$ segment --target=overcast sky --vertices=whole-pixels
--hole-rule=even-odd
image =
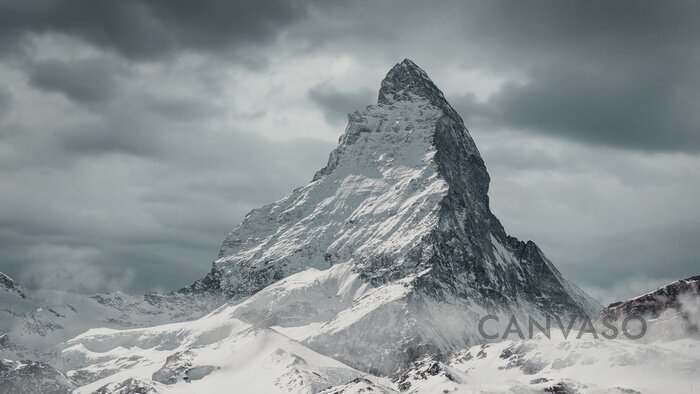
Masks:
[[[491,175],[491,206],[510,234],[537,242],[562,272],[603,302],[646,292],[670,280],[700,274],[697,252],[700,234],[700,3],[694,1],[466,2],[347,1],[56,1],[10,0],[0,4],[0,270],[28,285],[90,292],[122,289],[131,292],[179,288],[206,274],[222,240],[250,209],[274,201],[307,182],[324,163],[346,123],[346,114],[375,102],[380,80],[394,64],[408,57],[424,68],[464,118],[481,151]]]

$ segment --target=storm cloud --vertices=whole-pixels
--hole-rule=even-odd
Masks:
[[[332,85],[323,84],[314,87],[308,91],[309,98],[320,107],[329,123],[341,123],[347,121],[347,116],[350,111],[364,107],[373,101],[374,92],[368,89],[350,92],[340,91]]]
[[[491,120],[505,126],[536,132],[546,133],[590,144],[651,151],[682,151],[697,152],[700,148],[700,119],[696,110],[698,102],[695,92],[700,88],[700,80],[692,80],[693,75],[674,74],[669,70],[649,71],[627,70],[583,69],[563,72],[560,68],[539,72],[532,76],[533,80],[523,85],[509,84],[478,110]]]
[[[77,102],[86,104],[110,98],[117,87],[116,77],[119,73],[118,67],[110,62],[105,62],[95,59],[91,59],[73,62],[63,62],[55,60],[44,60],[31,65],[28,69],[29,82],[33,87],[50,92],[57,92]]]
[[[5,2],[0,19],[0,36],[5,37],[5,48],[17,47],[11,40],[19,40],[30,34],[52,33],[69,35],[105,49],[115,51],[124,56],[137,59],[151,59],[166,56],[173,56],[182,51],[213,51],[234,52],[242,47],[264,44],[273,40],[288,26],[304,18],[308,5],[305,1],[268,1],[264,2],[243,0],[235,1],[208,0],[196,3],[182,0],[175,1],[159,0],[143,1],[131,0],[114,2],[106,0],[50,1],[31,0]]]
[[[609,1],[544,2],[448,1],[437,5],[419,1],[346,2],[282,1],[15,1],[0,4],[0,191],[0,270],[32,286],[64,287],[76,291],[173,289],[188,284],[206,273],[222,239],[250,209],[275,200],[308,181],[325,162],[349,114],[375,102],[380,81],[391,66],[408,56],[426,70],[464,118],[491,172],[491,204],[508,231],[521,238],[535,240],[565,274],[605,302],[651,289],[667,280],[698,274],[692,246],[700,228],[700,215],[693,197],[700,193],[700,114],[700,6],[697,2]],[[40,273],[49,272],[63,284],[48,281]]]

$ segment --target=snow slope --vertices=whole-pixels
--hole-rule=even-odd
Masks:
[[[575,339],[578,334],[573,331],[567,341],[560,335],[553,335],[551,340],[543,336],[523,341],[506,341],[472,347],[456,354],[444,362],[428,358],[420,360],[394,379],[398,390],[408,393],[460,392],[465,393],[540,393],[544,392],[569,393],[696,393],[700,387],[700,378],[697,373],[700,368],[700,341],[688,339],[666,342],[644,343],[635,341],[618,339],[613,340],[595,339],[587,333],[580,339]]]
[[[16,359],[40,359],[52,364],[55,351],[54,346],[67,340],[91,328],[100,327],[122,328],[151,326],[168,322],[190,320],[206,314],[222,302],[218,297],[213,296],[172,293],[162,294],[152,293],[142,296],[135,296],[122,293],[100,294],[89,296],[51,290],[28,291],[4,274],[0,273],[0,357]]]
[[[554,329],[549,340],[541,334],[530,340],[509,340],[468,347],[440,357],[430,356],[419,358],[391,374],[391,379],[367,375],[340,362],[309,349],[304,343],[281,334],[289,329],[302,338],[312,337],[332,325],[306,324],[295,329],[254,327],[234,317],[255,302],[254,297],[241,304],[222,308],[196,321],[129,330],[92,330],[70,341],[62,354],[67,373],[80,387],[75,393],[90,393],[101,388],[112,393],[118,387],[141,386],[150,388],[156,393],[173,393],[224,392],[232,386],[245,393],[325,393],[396,392],[419,393],[453,392],[464,393],[537,393],[548,392],[571,393],[694,393],[700,385],[700,352],[700,341],[689,338],[649,342],[621,339],[596,339],[589,333],[570,332],[567,339]],[[303,292],[299,277],[290,278],[289,293]],[[363,300],[379,290],[358,289],[357,300]],[[303,277],[319,276],[320,272],[304,272]],[[276,295],[284,292],[277,283]]]
[[[366,375],[335,360],[312,351],[298,342],[272,329],[261,327],[253,327],[230,316],[230,309],[223,308],[199,320],[150,328],[117,331],[104,329],[92,330],[71,340],[63,353],[64,364],[70,377],[83,385],[75,393],[89,393],[103,388],[109,392],[133,379],[159,392],[168,393],[219,392],[225,387],[235,387],[237,392],[254,393],[314,393],[326,388],[349,383]]]

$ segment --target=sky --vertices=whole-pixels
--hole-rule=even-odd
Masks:
[[[347,122],[347,114],[375,102],[380,81],[393,65],[408,57],[422,67],[463,117],[491,172],[491,207],[511,235],[535,241],[564,274],[603,303],[648,292],[669,281],[700,274],[696,243],[700,238],[700,38],[700,3],[691,1],[521,1],[279,1],[201,1],[9,0],[0,4],[0,270],[29,287],[56,288],[75,292],[172,290],[187,285],[207,273],[224,237],[251,209],[276,200],[305,183],[322,167]]]

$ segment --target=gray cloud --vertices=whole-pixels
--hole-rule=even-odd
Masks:
[[[306,13],[306,3],[301,1],[275,1],[271,2],[210,0],[194,3],[187,1],[139,1],[135,0],[119,1],[62,1],[48,2],[37,0],[3,2],[0,11],[0,37],[5,37],[5,48],[16,48],[11,42],[31,33],[60,33],[76,37],[100,47],[111,49],[129,58],[152,58],[171,55],[180,50],[203,51],[215,50],[232,51],[241,46],[269,43],[286,27],[302,19]]]
[[[99,261],[99,252],[89,248],[72,248],[64,246],[44,245],[40,247],[35,247],[30,250],[29,256],[34,263],[25,270],[19,279],[27,286],[44,289],[55,289],[74,292],[94,292],[119,289],[127,287],[132,281],[134,276],[134,270],[114,267],[109,272],[96,266],[97,261]]]
[[[108,53],[89,54],[88,60],[52,57],[50,61],[28,58],[15,65],[26,75],[26,84],[21,80],[7,80],[21,95],[8,114],[13,131],[4,136],[0,155],[0,250],[0,269],[31,286],[55,287],[74,271],[81,271],[74,282],[65,281],[65,289],[87,292],[121,289],[131,291],[170,290],[190,283],[207,272],[223,238],[244,214],[264,201],[279,198],[292,189],[306,183],[325,160],[332,143],[308,137],[282,141],[244,131],[224,119],[229,111],[237,111],[231,102],[219,103],[224,93],[219,87],[225,80],[222,76],[213,87],[210,77],[219,78],[216,61],[203,60],[203,65],[173,62],[142,64],[123,61]],[[42,273],[61,280],[57,282],[42,277]]]
[[[10,92],[6,89],[0,86],[0,117],[8,110],[10,105],[11,105],[12,100],[12,96]]]
[[[321,108],[328,122],[335,124],[346,122],[348,113],[362,109],[376,100],[376,93],[368,89],[349,92],[341,91],[332,85],[327,83],[323,83],[313,87],[308,92],[309,98]]]
[[[571,67],[563,70],[558,68],[537,72],[528,83],[521,85],[511,83],[506,85],[486,103],[466,105],[472,115],[480,117],[493,127],[509,127],[523,130],[549,134],[586,143],[647,151],[678,151],[697,152],[700,148],[700,118],[696,110],[700,85],[700,76],[675,72],[669,69],[659,70],[613,70],[595,67]]]
[[[80,103],[87,104],[108,99],[113,95],[118,85],[117,78],[127,70],[118,66],[113,59],[104,58],[102,59],[93,59],[65,62],[54,59],[41,61],[28,65],[28,74],[30,84],[37,88],[51,92],[55,92],[63,94],[70,99]]]
[[[26,279],[29,286],[48,285],[39,274],[59,269],[84,269],[97,280],[90,285],[71,284],[71,290],[100,291],[119,289],[146,291],[154,288],[171,289],[188,284],[206,272],[227,232],[249,211],[264,201],[280,198],[290,190],[309,181],[311,169],[320,166],[331,144],[308,140],[280,143],[232,131],[224,140],[198,142],[196,136],[180,149],[186,156],[173,149],[157,159],[132,157],[119,154],[89,156],[76,160],[65,168],[48,169],[26,165],[22,171],[2,172],[1,188],[11,191],[0,197],[0,249],[0,270],[21,279]],[[119,279],[125,271],[135,273],[126,280]],[[157,134],[158,142],[167,144],[166,136]],[[61,255],[52,260],[46,256],[56,251]],[[214,133],[207,133],[204,139],[211,139]]]
[[[125,119],[107,119],[91,124],[87,124],[82,127],[63,131],[55,136],[58,147],[64,150],[69,154],[82,155],[98,155],[108,153],[125,153],[144,156],[154,156],[160,151],[158,138],[153,131],[147,129],[142,124]]]
[[[577,277],[588,283],[596,283],[602,287],[613,287],[620,277],[639,278],[672,278],[681,279],[698,274],[697,256],[692,251],[700,236],[700,225],[693,223],[692,224],[655,227],[633,230],[627,233],[598,239],[594,238],[585,241],[581,248],[589,251],[585,256],[580,255],[571,257],[572,262],[570,266]]]
[[[656,2],[625,0],[612,3],[601,0],[590,1],[577,1],[551,6],[545,1],[541,1],[513,4],[507,1],[479,1],[463,6],[458,16],[468,18],[471,23],[463,25],[463,31],[491,45],[493,49],[485,48],[488,52],[502,50],[501,56],[521,57],[529,63],[539,58],[564,57],[565,61],[570,59],[614,62],[618,60],[624,62],[631,58],[642,58],[663,64],[663,59],[655,59],[654,56],[666,50],[666,55],[682,55],[681,49],[697,48],[698,44],[692,36],[700,30],[697,24],[700,5],[692,1],[679,1],[670,6]]]

